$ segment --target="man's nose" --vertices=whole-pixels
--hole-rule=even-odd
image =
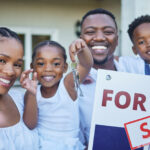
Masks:
[[[101,31],[97,31],[94,38],[95,41],[104,41],[106,38],[103,32]]]

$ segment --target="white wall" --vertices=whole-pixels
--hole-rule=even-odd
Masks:
[[[0,26],[6,26],[16,28],[16,27],[23,28],[31,28],[52,29],[57,29],[58,31],[58,41],[67,49],[69,45],[72,41],[76,39],[75,30],[74,26],[76,21],[81,19],[82,16],[89,10],[94,9],[100,7],[112,11],[116,17],[119,28],[120,30],[120,1],[122,0],[82,0],[71,1],[69,0],[60,0],[62,1],[56,0],[5,0],[3,1],[1,0],[0,7]]]
[[[150,14],[150,10],[149,8],[150,4],[150,0],[122,0],[121,5],[121,27],[122,31],[121,42],[122,43],[121,46],[121,55],[125,56],[126,55],[134,55],[132,51],[132,44],[129,38],[127,33],[128,27],[129,24],[137,17],[142,16],[140,15]]]
[[[117,17],[117,21],[120,27],[120,0],[114,0],[110,2],[109,0],[96,0],[90,1],[85,3],[85,0],[82,4],[82,1],[74,3],[70,1],[70,3],[63,1],[50,2],[46,1],[29,1],[25,0],[19,1],[12,1],[14,0],[8,1],[6,0],[5,2],[1,2],[0,7],[0,26],[19,27],[28,27],[45,28],[58,29],[59,39],[58,39],[61,44],[63,44],[67,49],[69,45],[76,37],[74,33],[74,26],[76,21],[82,17],[84,13],[91,9],[102,7],[112,11]]]

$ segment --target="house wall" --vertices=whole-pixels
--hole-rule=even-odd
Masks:
[[[57,30],[57,42],[58,40],[67,50],[71,42],[77,38],[75,34],[75,24],[77,20],[80,20],[83,15],[89,10],[94,9],[99,7],[110,10],[116,17],[116,19],[118,24],[119,32],[120,30],[120,20],[121,4],[120,0],[78,0],[74,1],[66,0],[60,0],[62,1],[56,0],[1,0],[0,5],[0,26],[6,26],[12,28],[17,28],[21,29],[25,28],[38,29],[38,30],[42,29],[46,29]],[[26,58],[25,56],[27,66],[29,66],[31,59],[29,54],[26,54]],[[31,54],[31,50],[29,50],[32,47],[28,45],[27,48]],[[119,50],[117,50],[115,54],[119,54]],[[18,85],[16,88],[18,89]]]
[[[85,1],[76,2],[60,1],[34,1],[36,0],[28,1],[29,0],[7,1],[8,0],[1,2],[0,7],[0,26],[19,27],[40,28],[58,29],[58,41],[62,44],[67,48],[68,48],[69,44],[76,38],[75,31],[75,25],[76,21],[81,19],[81,18],[88,10],[100,7],[107,9],[113,12],[115,15],[117,19],[118,25],[120,28],[120,0],[111,0],[113,1],[105,0],[101,0]]]
[[[150,4],[150,0],[121,0],[121,27],[122,31],[121,38],[122,39],[121,42],[121,55],[125,56],[132,55],[130,56],[134,55],[133,51],[132,50],[132,44],[127,33],[128,27],[129,24],[136,18],[142,15],[149,14],[150,16],[150,10],[149,8]]]

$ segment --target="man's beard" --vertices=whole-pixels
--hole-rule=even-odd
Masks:
[[[100,61],[94,59],[94,64],[98,65],[102,65],[106,63],[108,59],[108,58],[107,56],[104,60]]]

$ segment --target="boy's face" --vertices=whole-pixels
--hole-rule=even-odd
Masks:
[[[34,71],[38,72],[37,73],[37,77],[39,81],[42,85],[42,86],[47,87],[52,87],[56,85],[57,86],[59,82],[62,77],[63,73],[66,72],[67,68],[67,64],[65,62],[63,57],[62,50],[56,47],[52,46],[45,46],[38,49],[36,55],[34,59],[33,66]]]
[[[135,29],[133,33],[133,44],[134,44],[132,48],[135,54],[139,54],[146,62],[150,63],[150,23],[144,23],[135,28]]]
[[[94,64],[102,64],[108,60],[112,57],[116,47],[118,43],[118,38],[116,26],[112,18],[109,16],[105,14],[93,14],[95,15],[90,15],[84,20],[81,31],[81,38],[84,39],[88,46],[91,51],[94,60]]]

